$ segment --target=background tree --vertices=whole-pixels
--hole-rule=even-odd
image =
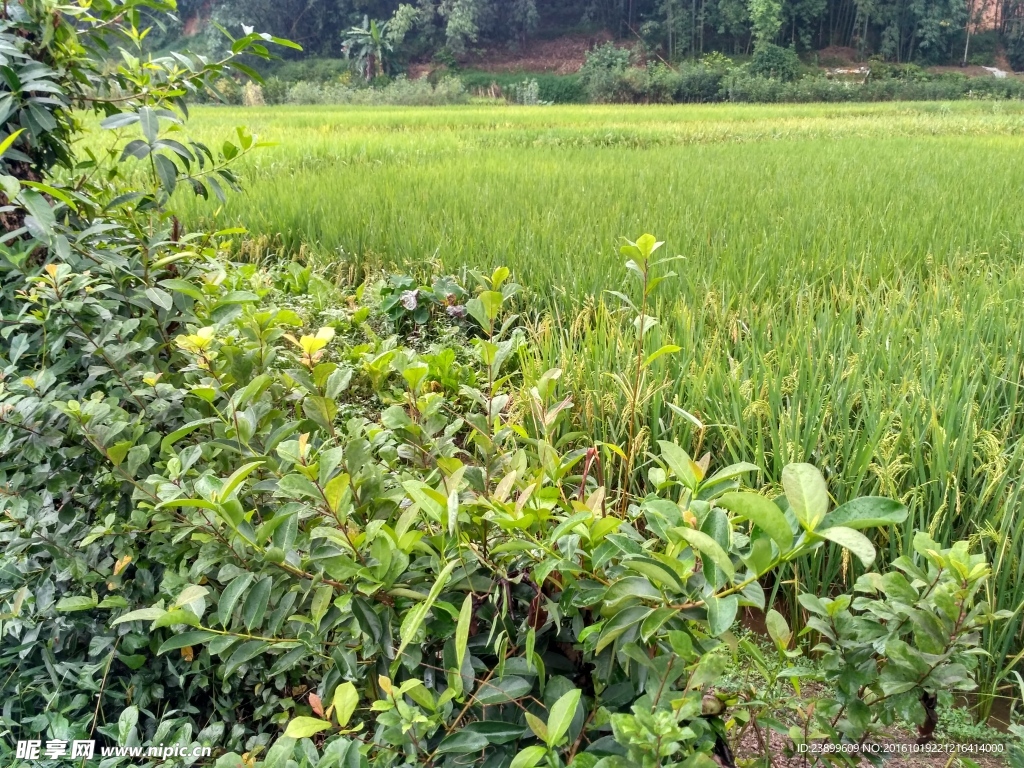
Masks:
[[[346,57],[354,59],[361,73],[367,81],[386,73],[387,69],[385,58],[393,49],[389,32],[389,22],[380,22],[364,17],[362,25],[349,28],[344,35],[342,49]]]
[[[748,5],[752,32],[757,45],[761,45],[774,42],[782,23],[782,0],[750,0]]]
[[[802,53],[833,46],[858,48],[863,57],[878,54],[893,61],[962,63],[979,57],[993,65],[995,45],[990,41],[978,46],[966,40],[982,33],[1000,37],[1012,59],[1018,46],[1017,22],[1023,0],[987,0],[991,7],[984,11],[982,0],[775,0],[757,3],[756,20],[747,0],[404,0],[187,0],[179,8],[180,23],[160,14],[165,31],[154,38],[157,45],[167,47],[178,37],[186,36],[190,48],[202,47],[211,53],[224,44],[213,23],[237,30],[242,23],[297,40],[311,55],[336,56],[338,37],[367,18],[394,22],[388,39],[398,52],[426,61],[445,47],[456,56],[465,56],[473,48],[485,50],[521,46],[538,33],[545,37],[604,31],[631,43],[642,37],[645,45],[670,61],[697,57],[712,51],[734,54],[749,53],[756,35]]]

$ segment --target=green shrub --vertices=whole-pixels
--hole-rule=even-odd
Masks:
[[[312,82],[300,81],[291,86],[287,92],[286,99],[287,103],[309,105],[331,103],[328,99],[339,100],[347,93],[349,89],[334,85],[325,85]]]
[[[715,63],[707,63],[703,61],[698,64],[681,66],[679,70],[679,78],[676,96],[679,101],[691,103],[709,103],[723,100],[726,96],[723,92],[723,84],[728,73],[728,69]]]
[[[266,65],[261,69],[267,74],[279,78],[288,83],[296,83],[302,81],[324,83],[348,80],[352,73],[352,63],[349,59],[338,58],[304,57],[300,59],[276,62]]]
[[[584,63],[579,72],[580,84],[588,95],[590,101],[601,103],[623,101],[624,78],[629,68],[631,56],[629,50],[617,46],[610,42],[588,51]]]
[[[474,93],[489,94],[492,86],[496,85],[503,93],[526,80],[537,82],[539,101],[555,103],[585,103],[589,98],[581,86],[579,75],[559,75],[547,73],[499,73],[470,71],[460,73],[459,77],[468,92]]]
[[[263,93],[265,101],[269,105],[277,105],[286,103],[288,99],[289,88],[286,82],[280,78],[275,76],[266,79],[263,83]]]
[[[672,103],[678,99],[681,82],[679,73],[665,64],[659,62],[648,65],[646,68],[629,71],[642,73],[639,92],[639,100],[649,103]]]
[[[508,86],[505,93],[506,99],[513,103],[525,106],[537,106],[545,103],[540,97],[540,91],[538,82],[534,79],[528,79],[519,83]]]
[[[894,63],[888,62],[877,56],[869,60],[870,80],[884,80],[889,79],[910,82],[928,82],[937,78],[915,63]]]
[[[741,73],[735,73],[722,78],[722,96],[733,102],[762,103],[793,102],[913,101],[973,99],[1024,99],[1024,83],[1017,79],[969,78],[956,74],[933,77],[923,80],[908,80],[895,76],[872,77],[865,83],[853,83],[819,77],[805,77],[789,82]]]
[[[314,105],[371,105],[426,106],[466,103],[468,95],[462,82],[457,77],[445,77],[433,85],[425,78],[413,80],[400,76],[385,86],[359,88],[331,83],[298,82],[289,89],[287,99],[288,103]]]
[[[760,76],[753,76],[743,73],[735,73],[724,80],[723,84],[727,92],[729,101],[738,102],[772,103],[782,101],[785,90],[785,84],[777,79]]]
[[[996,58],[999,47],[999,33],[995,29],[972,34],[969,43],[967,63],[976,66],[987,66],[991,67],[996,65]],[[962,46],[958,50],[963,51]]]
[[[800,75],[801,63],[795,51],[791,48],[786,48],[770,43],[761,43],[756,47],[753,55],[748,65],[748,70],[752,76],[769,78],[789,82],[795,80]]]
[[[533,77],[537,80],[539,87],[539,95],[542,100],[554,103],[584,103],[586,99],[586,94],[578,75],[542,75]]]

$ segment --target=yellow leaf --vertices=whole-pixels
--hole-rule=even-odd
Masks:
[[[119,574],[133,559],[131,555],[126,555],[116,561],[113,572],[115,576]]]
[[[350,681],[336,687],[332,707],[336,712],[339,726],[343,728],[348,724],[359,700],[359,695],[354,685]]]
[[[378,677],[378,684],[381,689],[385,694],[390,696],[392,694],[393,690],[391,679],[388,677],[382,675]]]

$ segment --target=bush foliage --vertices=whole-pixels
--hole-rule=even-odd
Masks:
[[[585,103],[589,98],[581,85],[579,75],[562,75],[542,73],[497,73],[478,71],[462,71],[457,75],[469,92],[482,95],[490,95],[496,86],[503,93],[520,85],[526,80],[537,82],[538,99],[543,102],[560,103]]]
[[[359,88],[339,83],[322,83],[301,81],[291,86],[284,97],[286,103],[310,105],[350,105],[434,106],[464,103],[468,100],[466,88],[457,77],[444,77],[435,84],[423,78],[414,80],[399,77],[382,87]]]
[[[735,652],[734,630],[741,607],[766,609],[779,652],[797,660],[791,629],[770,610],[761,580],[834,543],[868,571],[876,553],[864,531],[902,523],[908,513],[898,502],[864,497],[832,509],[825,478],[810,464],[790,464],[775,499],[743,486],[756,468],[747,462],[714,469],[670,441],[643,455],[560,430],[570,403],[560,391],[558,368],[523,382],[521,362],[531,349],[515,313],[522,294],[506,269],[422,282],[400,275],[346,292],[297,265],[268,270],[229,263],[221,252],[238,231],[183,233],[168,203],[177,187],[218,197],[238,183],[229,165],[257,145],[244,129],[217,151],[185,138],[183,98],[283,41],[248,33],[224,60],[137,57],[136,3],[99,0],[87,6],[26,2],[1,23],[0,53],[19,86],[6,95],[0,309],[0,483],[0,657],[4,671],[2,723],[11,739],[98,738],[107,744],[211,744],[221,768],[292,766],[708,766],[731,761],[730,737],[739,729],[772,727],[778,712],[756,695],[732,695],[714,687]],[[979,630],[998,617],[981,598],[990,568],[965,542],[944,548],[921,532],[891,571],[862,575],[853,595],[801,595],[823,665],[785,668],[780,677],[821,683],[812,705],[787,709],[789,750],[814,740],[861,740],[903,718],[928,728],[935,698],[972,687]],[[635,406],[622,417],[639,429],[637,405],[660,359],[679,347],[648,348],[651,296],[668,274],[654,238],[647,234],[621,249],[636,286],[620,296],[635,334],[635,364],[611,373]],[[107,157],[74,156],[70,145],[81,129],[74,109],[96,109],[120,143]],[[116,73],[91,51],[123,48]],[[638,477],[644,493],[628,495],[615,477]]]
[[[600,103],[702,103],[727,101],[757,103],[988,99],[1024,99],[1024,82],[1016,78],[970,77],[957,73],[931,74],[915,64],[894,65],[877,59],[869,62],[870,74],[863,83],[831,79],[804,66],[793,49],[767,43],[758,46],[749,62],[739,66],[719,54],[694,62],[685,62],[671,67],[661,62],[650,62],[642,66],[630,66],[630,51],[608,43],[590,52],[578,78],[589,101]]]

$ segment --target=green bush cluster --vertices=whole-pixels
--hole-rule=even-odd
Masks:
[[[971,35],[967,50],[967,64],[977,66],[996,66],[997,59],[996,57],[1001,45],[1007,43],[1005,39],[1001,40],[998,30],[983,31]]]
[[[537,82],[538,96],[541,101],[555,103],[585,103],[589,98],[580,83],[580,75],[561,75],[546,73],[497,73],[477,71],[462,71],[457,75],[468,91],[475,94],[490,95],[492,86],[496,85],[503,93],[527,80]]]
[[[762,43],[757,46],[746,70],[751,76],[775,79],[785,82],[795,81],[801,74],[801,63],[798,56],[793,48],[786,48],[770,43]]]
[[[755,103],[986,99],[1024,99],[1024,81],[1016,78],[970,78],[958,73],[934,75],[913,64],[896,65],[878,61],[870,62],[871,74],[864,83],[832,78],[819,74],[803,74],[804,68],[793,50],[769,44],[760,45],[749,63],[737,67],[723,57],[669,67],[659,62],[640,67],[629,66],[628,53],[609,44],[592,52],[580,76],[591,101],[609,103],[702,103],[730,101]]]
[[[893,78],[870,80],[865,83],[850,83],[818,77],[786,82],[771,78],[736,75],[723,80],[722,101],[759,103],[806,102],[907,101],[975,99],[1024,99],[1024,81],[1015,79],[969,78],[955,75],[921,81]]]
[[[512,102],[519,103],[517,95],[525,83],[536,83],[536,97],[530,103],[705,103],[733,101],[747,103],[897,101],[1024,98],[1024,83],[1017,78],[968,77],[957,73],[931,74],[917,64],[893,64],[876,57],[867,63],[872,74],[865,83],[832,79],[802,64],[793,49],[770,44],[760,45],[749,62],[738,66],[722,54],[672,66],[657,61],[633,67],[631,51],[608,43],[591,51],[583,68],[575,75],[496,73],[469,71],[442,74],[425,80],[408,80],[402,77],[366,88],[351,83],[350,72],[333,59],[314,59],[278,65],[262,85],[266,104],[440,105],[466,103],[470,94],[491,95],[494,86]],[[243,86],[237,78],[224,78],[215,83],[216,99],[235,106],[243,104]],[[984,48],[976,54],[987,61]],[[979,35],[982,47],[988,38]]]
[[[274,77],[288,83],[304,82],[328,83],[346,79],[352,77],[352,62],[344,58],[331,58],[310,56],[298,59],[270,62],[260,67],[261,74],[267,79]]]
[[[605,103],[626,101],[629,87],[627,81],[629,75],[632,56],[629,50],[608,42],[587,52],[585,61],[579,72],[580,83],[592,102]]]
[[[412,80],[400,76],[382,87],[355,87],[345,84],[300,81],[288,88],[284,101],[291,104],[318,105],[358,105],[433,106],[465,103],[468,99],[467,89],[457,77],[448,76],[434,84],[424,78]]]

